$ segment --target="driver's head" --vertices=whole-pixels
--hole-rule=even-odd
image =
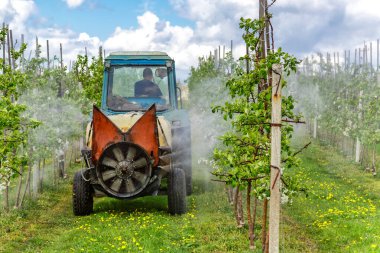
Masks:
[[[143,78],[145,79],[152,80],[153,76],[153,72],[152,72],[151,68],[145,68],[143,71]]]

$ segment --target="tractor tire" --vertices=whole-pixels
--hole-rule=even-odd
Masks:
[[[186,181],[185,172],[181,169],[177,168],[173,168],[170,172],[168,178],[168,207],[169,213],[173,215],[186,213]]]
[[[89,181],[85,181],[83,177],[82,176],[82,172],[85,177],[90,173],[83,171],[79,171],[75,173],[73,183],[73,211],[74,215],[78,216],[82,216],[91,214],[93,211],[93,189]]]

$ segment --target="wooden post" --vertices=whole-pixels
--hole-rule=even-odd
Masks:
[[[23,50],[22,55],[20,60],[20,64],[21,66],[22,72],[24,72],[24,52]],[[24,34],[21,34],[21,45],[25,44],[24,43]]]
[[[10,37],[9,30],[9,26],[7,26],[7,41],[8,57],[8,62],[10,67],[12,66],[11,62],[11,58],[10,45]]]
[[[38,42],[38,38],[36,35],[36,49],[35,54],[36,58],[39,58],[39,51],[38,44],[39,46]]]
[[[102,58],[103,54],[102,46],[99,47],[98,57],[101,58]]]
[[[355,158],[355,162],[359,163],[360,161],[361,147],[361,143],[358,137],[356,137],[356,143]],[[362,114],[361,115],[362,107],[362,100],[363,90],[361,90],[359,94],[358,114],[358,122],[361,122]]]
[[[336,71],[336,56],[334,51],[333,56],[333,64],[334,68],[333,66],[334,72],[335,75]]]
[[[373,69],[373,65],[371,64],[373,64],[372,57],[372,42],[370,42],[370,65],[371,73]]]
[[[61,69],[63,69],[63,58],[62,47],[62,43],[60,43],[60,61]]]
[[[4,73],[6,61],[5,58],[5,53],[6,55],[5,50],[5,37],[4,40],[2,42],[3,58],[3,73]],[[4,31],[5,27],[5,23],[3,23],[3,26],[2,28]]]
[[[214,61],[215,67],[218,67],[217,55],[218,53],[216,48],[214,51]]]
[[[344,51],[344,59],[343,57],[344,61],[343,63],[344,69],[345,71],[347,68],[347,53],[345,49]]]
[[[338,68],[338,72],[340,69],[340,59],[339,52],[337,52],[337,60]]]
[[[232,58],[233,56],[233,40],[231,40],[230,48],[231,56]]]
[[[377,39],[377,63],[376,70],[379,71],[379,39]]]
[[[219,44],[218,51],[218,61],[220,65],[221,55],[221,47]]]
[[[2,45],[1,45],[3,49],[3,65],[5,69],[5,37],[3,41],[2,40]],[[5,28],[5,23],[3,23],[3,31]],[[3,68],[3,72],[4,74],[4,70]]]
[[[13,36],[12,30],[9,30],[10,38],[10,47],[12,51],[14,49]],[[12,65],[12,69],[15,69],[15,61],[13,57],[11,56],[10,55]]]
[[[249,49],[247,44],[246,46],[246,56],[247,54],[246,63],[246,72],[248,75],[249,71],[249,58],[248,60],[249,56]]]
[[[349,69],[351,64],[350,57],[350,50],[348,50],[348,67]]]
[[[357,64],[357,49],[355,49],[355,53],[354,62],[355,68]]]
[[[50,69],[50,60],[49,45],[49,40],[46,41],[47,49],[47,68]]]
[[[260,59],[264,59],[265,57],[266,48],[265,45],[265,37],[264,30],[261,34],[260,39],[259,37],[260,41]],[[267,0],[259,0],[259,19],[264,18],[265,14],[265,1]]]
[[[280,198],[281,200],[280,186],[281,168],[280,170],[281,156],[281,100],[281,82],[282,66],[279,64],[273,64],[272,83],[272,105],[271,128],[271,165],[270,188],[270,201],[269,224],[269,253],[279,253],[279,234],[280,212]]]

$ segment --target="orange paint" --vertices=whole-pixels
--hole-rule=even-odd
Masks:
[[[152,105],[136,123],[126,132],[125,132],[120,129],[104,114],[95,105],[93,108],[93,123],[92,146],[92,155],[93,163],[96,165],[101,155],[106,147],[115,142],[124,141],[132,142],[141,146],[154,161],[153,165],[157,166],[159,161],[158,154],[158,150],[159,146],[157,126],[156,109],[155,105]]]

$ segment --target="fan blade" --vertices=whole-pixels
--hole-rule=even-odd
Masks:
[[[135,170],[132,176],[132,178],[133,178],[138,181],[142,184],[143,184],[146,179],[146,175],[140,172],[136,171]]]
[[[134,182],[131,180],[127,180],[126,183],[127,192],[128,192],[130,193],[135,191],[136,189]]]
[[[147,164],[147,162],[145,158],[143,157],[140,158],[133,163],[133,167],[134,169],[138,169],[146,166]]]
[[[113,153],[117,161],[120,162],[124,160],[124,155],[122,151],[119,147],[117,147],[113,149]]]
[[[134,158],[136,154],[136,149],[133,147],[131,145],[128,149],[127,157],[126,160],[128,161],[132,161]]]
[[[123,180],[121,178],[117,178],[112,184],[110,187],[110,188],[116,192],[119,192],[121,185]]]
[[[118,165],[118,162],[111,158],[107,157],[105,157],[102,162],[103,165],[110,167],[115,169]]]
[[[102,173],[103,182],[104,181],[106,181],[110,179],[115,177],[116,175],[116,174],[115,170],[109,170]]]

